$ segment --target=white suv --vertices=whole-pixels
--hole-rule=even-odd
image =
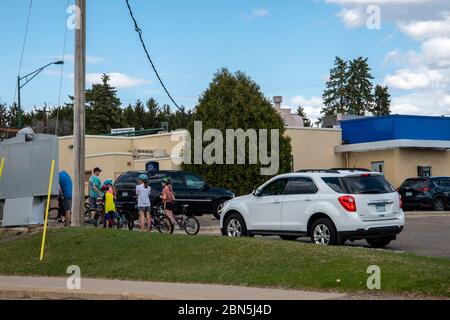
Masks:
[[[356,240],[365,239],[371,246],[380,248],[388,245],[404,228],[405,220],[401,199],[395,188],[379,173],[348,169],[346,170],[308,170],[276,176],[254,191],[251,195],[235,198],[225,203],[221,211],[220,227],[223,235],[234,237],[262,235],[277,235],[286,240],[295,240],[300,237],[310,237],[314,243],[324,245],[339,245],[348,240]]]

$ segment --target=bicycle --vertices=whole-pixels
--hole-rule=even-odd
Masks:
[[[170,219],[165,215],[163,210],[161,211],[162,207],[152,207],[153,214],[152,215],[150,231],[154,228],[160,232],[161,233],[167,233],[172,234],[174,231],[174,226]]]
[[[183,205],[182,208],[182,215],[174,215],[174,218],[180,230],[184,230],[188,235],[192,235],[193,236],[198,234],[200,230],[200,224],[197,218],[194,217],[187,214],[187,210],[189,206],[190,205]]]

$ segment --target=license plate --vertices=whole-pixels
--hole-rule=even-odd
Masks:
[[[377,203],[376,208],[377,213],[379,213],[386,212],[386,208],[385,204],[378,204]]]
[[[413,193],[411,192],[406,192],[406,196],[408,197],[412,197],[413,195]]]
[[[123,191],[122,196],[127,197],[128,196],[128,192],[124,192]]]

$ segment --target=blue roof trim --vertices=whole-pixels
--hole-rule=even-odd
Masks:
[[[341,121],[341,126],[343,133],[343,142],[349,144],[372,142],[403,139],[415,140],[450,141],[450,117],[410,116],[412,115],[389,115],[391,116],[371,117]]]

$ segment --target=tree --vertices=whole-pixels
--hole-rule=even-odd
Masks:
[[[6,104],[0,102],[0,127],[6,127],[7,125],[8,120],[7,117],[7,108]]]
[[[111,87],[109,83],[110,79],[109,75],[103,74],[101,80],[101,84],[93,84],[91,89],[86,91],[86,101],[89,105],[86,109],[86,131],[91,134],[100,134],[109,133],[111,129],[115,128],[122,127],[123,123],[121,105],[120,99],[116,96],[117,92],[114,87]]]
[[[209,129],[216,129],[220,131],[224,139],[223,150],[217,149],[215,154],[222,151],[225,159],[227,153],[225,140],[227,129],[241,130],[255,129],[257,133],[259,129],[279,129],[279,173],[290,172],[292,164],[290,139],[284,135],[285,129],[283,121],[278,113],[274,109],[271,103],[262,93],[259,86],[246,75],[241,72],[232,73],[225,68],[216,73],[207,90],[203,93],[195,110],[191,121],[188,127],[192,139],[194,139],[194,121],[202,121],[203,132]],[[256,164],[249,164],[249,152],[248,143],[246,143],[245,159],[246,165],[237,165],[237,151],[234,155],[234,164],[183,164],[183,169],[199,174],[212,184],[228,188],[239,195],[250,193],[254,188],[259,186],[269,178],[262,175],[260,170],[263,166],[258,158]],[[270,146],[271,137],[269,133],[268,141]],[[195,142],[191,140],[191,148]],[[204,143],[204,147],[211,143]]]
[[[373,96],[372,92],[373,88],[372,80],[374,79],[370,72],[370,68],[368,64],[368,58],[359,57],[350,62],[348,73],[347,93],[348,107],[348,114],[363,115],[372,108],[373,100]]]
[[[370,111],[374,116],[382,116],[391,114],[391,108],[390,110],[391,101],[390,97],[391,97],[387,86],[384,87],[378,84],[375,88],[374,98],[374,102],[373,106]]]
[[[307,116],[305,112],[303,107],[302,106],[298,106],[297,110],[297,114],[301,117],[303,118],[304,126],[307,127],[312,127],[312,124],[310,120]]]
[[[348,106],[347,100],[348,69],[348,63],[340,57],[335,58],[334,68],[330,70],[330,77],[326,84],[326,88],[323,94],[324,107],[321,112],[325,116],[334,115],[338,113],[346,113]]]
[[[7,126],[9,127],[16,128],[18,125],[18,105],[15,103],[14,103],[8,107],[7,114]],[[22,113],[22,118],[24,115],[24,113]]]

